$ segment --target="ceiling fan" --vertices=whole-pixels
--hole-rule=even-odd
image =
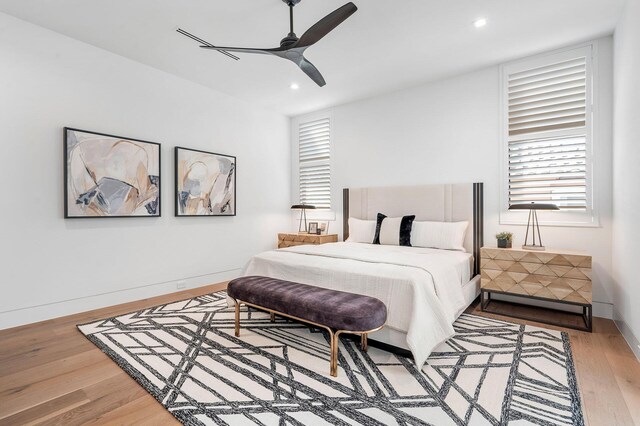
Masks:
[[[357,8],[351,1],[327,15],[311,27],[299,38],[295,34],[293,26],[293,7],[302,0],[281,0],[288,5],[290,18],[290,33],[281,40],[279,48],[255,48],[221,47],[213,45],[181,29],[176,31],[201,43],[201,48],[218,51],[236,60],[240,58],[228,52],[251,53],[273,55],[293,62],[318,85],[322,87],[326,84],[324,78],[315,66],[304,57],[305,50],[316,43],[357,11]]]

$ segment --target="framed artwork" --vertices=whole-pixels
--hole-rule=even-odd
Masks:
[[[320,230],[320,234],[323,235],[328,235],[329,223],[329,221],[327,221],[319,224]]]
[[[308,233],[311,234],[319,234],[318,229],[318,222],[309,222]]]
[[[73,218],[159,217],[161,213],[160,167],[161,161],[160,144],[152,142],[64,127],[64,218]]]
[[[175,147],[175,216],[236,216],[236,157],[180,147]]]

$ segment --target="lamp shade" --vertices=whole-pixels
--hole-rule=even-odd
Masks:
[[[554,204],[534,203],[525,204],[514,204],[509,206],[509,210],[559,210],[558,206]]]
[[[299,210],[311,209],[315,209],[317,208],[313,205],[303,204],[295,204],[297,205],[292,205],[291,208],[292,210],[301,209]]]

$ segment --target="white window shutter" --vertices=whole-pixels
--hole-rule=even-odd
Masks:
[[[330,119],[328,117],[300,123],[298,129],[299,153],[299,194],[301,203],[313,205],[317,208],[324,208],[329,209],[331,205],[331,178],[330,174],[331,132]]]
[[[563,210],[587,210],[589,200],[588,191],[590,118],[591,80],[588,54],[591,50],[580,49],[562,56],[562,61],[552,55],[547,61],[538,61],[534,66],[505,68],[504,76],[506,96],[508,151],[508,200],[510,205],[535,202],[556,204]]]

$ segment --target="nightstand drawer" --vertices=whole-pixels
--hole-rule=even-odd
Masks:
[[[336,234],[321,235],[301,233],[278,233],[278,248],[283,248],[301,245],[314,245],[337,242],[338,240],[338,235]]]

